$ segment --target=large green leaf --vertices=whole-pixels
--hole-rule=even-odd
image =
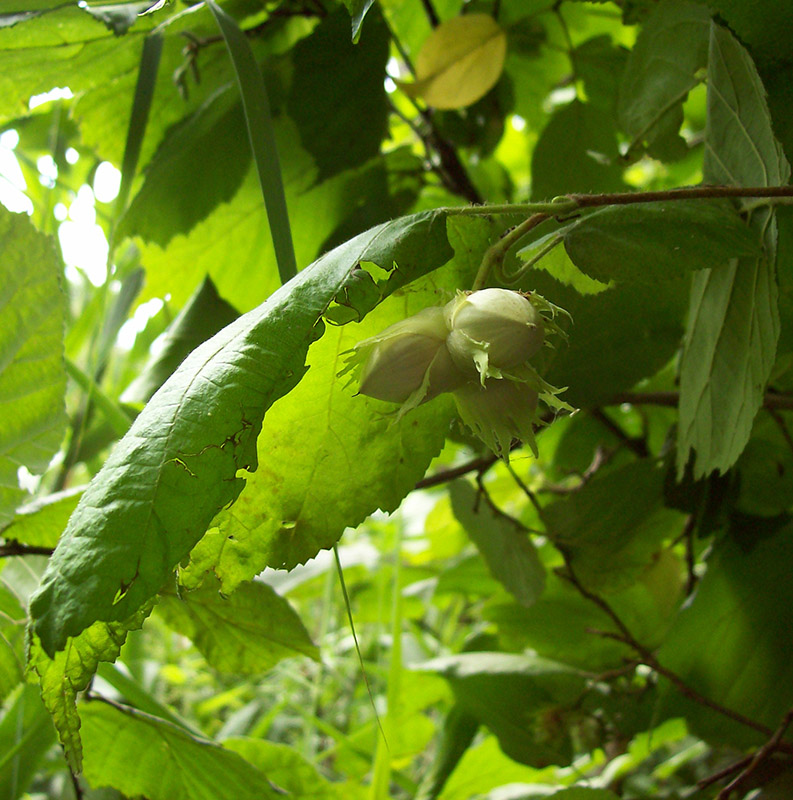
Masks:
[[[412,286],[409,294],[388,300],[362,323],[332,328],[308,352],[309,371],[295,390],[268,411],[259,440],[260,469],[252,476],[236,504],[218,515],[210,532],[192,554],[194,575],[211,567],[222,580],[223,590],[229,592],[241,581],[248,580],[266,566],[292,568],[335,544],[347,526],[354,527],[378,508],[392,512],[424,473],[431,459],[441,450],[453,411],[448,398],[440,398],[396,420],[397,406],[355,394],[358,387],[348,374],[339,378],[348,351],[353,345],[442,296],[415,292]],[[301,446],[294,447],[297,434]]]
[[[621,589],[631,584],[651,562],[665,539],[674,539],[681,533],[684,523],[684,515],[663,506],[663,488],[665,469],[648,458],[613,471],[589,482],[578,491],[545,507],[542,516],[550,538],[558,548],[568,554],[572,565],[584,585],[596,591]]]
[[[743,258],[717,269],[698,273],[693,279],[688,326],[681,365],[680,386],[680,412],[677,467],[681,476],[692,449],[696,454],[694,477],[701,477],[714,470],[725,471],[735,462],[746,444],[774,362],[779,329],[775,275],[776,224],[771,211],[762,210],[754,215],[753,224],[764,237],[765,254],[759,258]],[[750,57],[728,31],[712,24],[710,44],[708,114],[704,176],[707,181],[740,185],[776,185],[786,183],[791,170],[772,131],[764,90]]]
[[[82,707],[85,754],[84,775],[93,788],[114,787],[129,797],[144,796],[150,800],[272,800],[278,796],[264,774],[238,755],[211,741],[190,736],[184,729],[144,713],[95,702]]]
[[[316,766],[307,760],[294,748],[287,745],[261,739],[236,737],[223,740],[223,747],[240,755],[250,764],[268,776],[273,785],[284,791],[295,800],[339,800],[353,796],[354,788],[337,782],[331,782],[321,775]]]
[[[32,783],[42,761],[56,740],[55,732],[49,715],[41,700],[37,687],[29,684],[24,686],[8,707],[0,723],[0,796],[9,800],[16,800],[24,795]]]
[[[692,602],[684,607],[658,654],[660,662],[679,675],[684,682],[700,693],[775,730],[785,710],[793,704],[793,663],[790,658],[789,633],[793,624],[793,585],[789,579],[789,569],[793,553],[793,530],[789,525],[770,539],[742,542],[723,541],[718,544]],[[674,715],[683,712],[701,735],[743,746],[765,740],[759,734],[680,696],[671,688],[665,705]]]
[[[13,518],[5,528],[0,529],[0,534],[6,539],[33,546],[54,548],[79,500],[84,487],[75,487],[37,499],[18,508]]]
[[[37,674],[40,682],[42,699],[53,720],[70,768],[78,773],[81,769],[83,752],[79,730],[81,724],[76,705],[77,694],[86,688],[101,661],[115,661],[129,631],[139,628],[151,611],[151,607],[145,607],[123,622],[106,623],[97,622],[84,630],[77,636],[66,641],[64,649],[50,658],[35,635],[31,635],[28,658],[29,668]]]
[[[665,202],[609,207],[587,216],[579,223],[568,228],[564,235],[564,246],[575,265],[588,275],[603,282],[611,280],[655,283],[659,280],[682,277],[689,272],[710,267],[720,267],[731,258],[760,255],[758,233],[752,231],[728,203],[690,201],[685,202]]]
[[[222,672],[250,675],[262,674],[283,659],[303,655],[319,660],[318,651],[299,617],[292,607],[269,586],[260,582],[244,582],[229,596],[219,594],[217,581],[207,579],[201,587],[193,591],[183,591],[179,595],[168,593],[161,598],[158,609],[172,629],[189,638],[214,668]]]
[[[12,214],[0,205],[0,396],[3,401],[3,412],[0,418],[0,527],[12,519],[14,509],[27,494],[19,487],[18,470],[23,466],[34,473],[43,472],[59,448],[65,427],[66,417],[63,399],[66,385],[66,374],[63,362],[63,333],[65,302],[59,284],[60,263],[51,239],[37,232],[26,216]]]
[[[445,233],[445,213],[425,212],[373,228],[321,258],[274,294],[265,304],[240,318],[194,351],[151,400],[84,494],[30,604],[36,630],[48,654],[65,647],[66,641],[97,620],[124,620],[160,589],[171,570],[193,547],[218,511],[236,499],[246,482],[237,472],[254,472],[258,465],[256,441],[266,409],[302,379],[308,346],[322,332],[320,318],[331,301],[350,280],[351,272],[360,261],[375,262],[391,272],[392,284],[418,277],[445,262],[452,254]]]
[[[630,648],[615,640],[599,635],[598,631],[617,632],[613,622],[599,607],[584,597],[568,582],[551,573],[548,578],[546,591],[530,609],[517,604],[498,604],[488,607],[484,613],[485,618],[497,626],[500,642],[511,651],[529,648],[544,657],[589,671],[606,670],[619,667],[634,654]],[[660,559],[645,571],[638,582],[615,593],[609,593],[608,601],[638,640],[653,649],[662,641],[676,610],[676,604],[681,592],[680,565],[668,560]]]
[[[417,669],[438,673],[448,680],[461,707],[488,727],[498,738],[503,751],[518,762],[535,765],[568,762],[572,754],[569,730],[544,728],[543,716],[550,710],[572,702],[579,696],[585,684],[584,676],[570,667],[534,656],[489,652],[476,652],[438,658],[420,665]]]
[[[146,168],[146,179],[129,206],[119,227],[119,235],[139,235],[145,240],[164,246],[177,234],[187,232],[220,203],[230,200],[239,187],[250,165],[251,149],[239,145],[245,136],[245,121],[237,90],[225,87],[208,97],[203,105],[170,130]],[[197,163],[202,165],[200,176],[194,168]]]
[[[350,40],[350,15],[340,8],[324,19],[311,35],[297,44],[293,50],[293,72],[285,109],[296,123],[303,146],[312,156],[318,168],[317,177],[318,183],[344,170],[356,167],[378,154],[381,142],[387,132],[388,99],[384,88],[383,77],[389,54],[389,32],[379,13],[369,13],[366,34],[356,46]]]
[[[599,192],[618,191],[625,188],[622,178],[622,165],[617,145],[616,129],[612,115],[600,107],[575,100],[555,113],[543,131],[533,151],[531,166],[532,184],[531,193],[532,199],[540,201],[573,192]]]
[[[148,269],[144,298],[170,296],[177,307],[185,303],[207,274],[211,277],[221,297],[244,312],[266,299],[278,285],[277,267],[257,178],[251,170],[232,200],[219,206],[187,234],[174,237],[164,249],[152,243],[142,247],[142,260]],[[298,264],[308,264],[327,248],[327,241],[332,238],[338,243],[337,233],[344,222],[357,215],[364,226],[345,230],[344,241],[358,234],[363,227],[370,227],[398,214],[390,200],[392,180],[410,167],[401,153],[395,152],[316,184],[316,168],[311,157],[300,145],[298,132],[293,122],[284,116],[274,121]]]
[[[556,352],[550,355],[547,379],[556,385],[569,387],[564,398],[576,407],[590,407],[607,401],[615,392],[626,391],[643,378],[653,375],[666,364],[678,348],[683,329],[685,284],[678,281],[664,281],[652,286],[648,284],[620,284],[594,295],[583,296],[576,291],[557,282],[543,271],[533,270],[521,281],[520,288],[529,291],[535,290],[551,301],[567,310],[572,316],[568,342],[560,344]]]
[[[620,89],[619,112],[621,126],[635,143],[651,142],[662,133],[676,135],[682,121],[682,104],[688,93],[700,80],[698,73],[707,65],[709,12],[703,5],[682,0],[662,0],[645,23],[627,62]]]
[[[533,545],[526,529],[508,517],[497,513],[476,491],[467,481],[457,481],[450,485],[450,495],[453,512],[479,550],[492,575],[504,585],[522,605],[530,606],[542,593],[545,583],[545,570]]]
[[[239,316],[238,312],[218,294],[211,279],[207,277],[170,325],[163,337],[161,347],[157,355],[153,355],[135,380],[123,393],[124,402],[147,402],[190,352]]]

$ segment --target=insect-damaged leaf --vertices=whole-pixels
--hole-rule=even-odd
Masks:
[[[256,309],[243,316],[194,351],[151,400],[85,492],[30,604],[35,628],[46,652],[52,654],[95,620],[124,620],[160,589],[170,571],[191,550],[218,511],[235,500],[246,483],[237,471],[254,471],[257,466],[256,440],[266,408],[293,388],[303,375],[307,349],[320,330],[322,313],[349,280],[351,270],[361,261],[370,261],[395,272],[383,291],[434,269],[451,257],[443,212],[424,212],[375,227],[323,256]]]

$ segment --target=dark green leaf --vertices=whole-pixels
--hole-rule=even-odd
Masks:
[[[648,459],[626,466],[590,481],[578,491],[545,507],[542,515],[549,536],[556,546],[568,554],[571,564],[582,583],[591,590],[617,590],[633,583],[652,561],[665,539],[675,539],[683,529],[684,516],[663,506],[664,469]]]
[[[48,654],[65,647],[66,641],[97,620],[125,619],[160,589],[171,570],[191,550],[218,511],[236,499],[245,483],[238,470],[254,471],[258,465],[256,440],[266,408],[296,385],[303,375],[306,351],[319,332],[317,326],[326,307],[347,283],[352,268],[362,260],[377,263],[405,281],[437,268],[452,255],[445,233],[445,214],[429,211],[383,225],[357,237],[314,263],[260,307],[238,319],[192,353],[147,405],[83,496],[30,604],[37,632]]]
[[[786,0],[767,0],[759,7],[741,0],[706,0],[708,6],[715,11],[750,49],[755,59],[775,64],[789,60],[793,43],[793,6]]]
[[[43,472],[59,448],[66,421],[63,398],[67,384],[63,361],[63,333],[65,302],[59,283],[60,264],[52,240],[37,231],[26,216],[12,214],[0,205],[0,378],[0,395],[3,399],[3,412],[0,418],[0,526],[11,521],[15,507],[25,498],[26,492],[18,486],[18,469],[23,466],[34,473]]]
[[[95,702],[81,708],[85,746],[85,778],[92,787],[113,786],[129,797],[144,796],[150,800],[273,800],[278,797],[265,775],[238,755],[209,740],[190,736],[182,728],[143,713]]]
[[[136,379],[125,391],[123,397],[124,402],[147,402],[190,352],[239,316],[238,312],[228,303],[219,296],[211,279],[207,277],[170,325],[162,342],[162,346],[157,355],[150,360]]]
[[[302,146],[313,156],[318,168],[317,181],[321,181],[342,171],[359,165],[378,154],[381,142],[387,131],[388,102],[383,83],[383,74],[389,55],[389,33],[379,13],[370,13],[367,25],[367,35],[355,46],[350,41],[349,15],[341,8],[321,23],[310,36],[297,44],[293,50],[294,72],[286,106],[287,112],[297,125]],[[317,80],[318,75],[324,76],[322,81]]]
[[[583,82],[587,97],[590,103],[604,107],[613,113],[617,102],[620,78],[623,73],[629,53],[623,48],[615,45],[609,35],[600,35],[586,41],[574,49],[571,55],[577,74]]]
[[[457,481],[450,485],[450,494],[453,512],[479,550],[492,575],[504,585],[522,605],[531,606],[543,591],[545,583],[545,570],[525,528],[513,520],[496,512],[476,491],[467,481]]]
[[[249,675],[263,674],[284,658],[304,655],[319,660],[318,651],[300,619],[292,607],[269,586],[260,582],[244,582],[230,595],[220,595],[216,581],[207,579],[201,587],[192,591],[184,591],[178,595],[167,593],[162,598],[157,608],[172,629],[191,640],[213,668],[226,673]]]
[[[683,608],[659,653],[659,661],[680,676],[694,690],[775,730],[785,710],[793,704],[793,669],[789,649],[789,632],[793,623],[793,585],[789,579],[789,566],[793,557],[793,530],[789,527],[773,537],[744,547],[727,540],[719,543],[692,602]],[[678,695],[671,689],[665,705],[673,713],[684,712],[699,734],[745,747],[748,743],[765,741],[765,737]]]
[[[737,460],[750,435],[753,419],[762,402],[766,384],[774,364],[779,330],[777,287],[774,278],[776,227],[772,212],[763,210],[754,215],[753,223],[764,236],[765,255],[755,259],[741,259],[719,269],[697,273],[692,286],[688,327],[681,365],[680,417],[678,443],[678,475],[682,475],[691,450],[696,452],[694,475],[699,478],[716,469],[723,472]],[[710,48],[708,111],[704,173],[706,181],[746,186],[775,185],[787,182],[791,171],[773,134],[762,85],[750,57],[729,32],[712,24]]]
[[[675,281],[665,281],[653,286],[645,284],[623,284],[594,295],[583,295],[555,281],[543,272],[533,271],[520,283],[520,289],[537,291],[546,298],[569,311],[575,321],[569,330],[569,342],[559,344],[556,352],[550,355],[547,379],[557,386],[567,386],[566,400],[576,407],[590,407],[608,400],[615,392],[628,390],[640,379],[651,376],[664,366],[677,350],[683,330],[684,286]]]
[[[535,200],[549,200],[556,196],[576,192],[601,192],[618,191],[625,188],[613,117],[602,108],[576,100],[555,113],[543,131],[533,151],[531,167],[532,182],[531,197]]]
[[[526,608],[517,604],[497,604],[486,609],[485,618],[497,626],[500,641],[505,649],[522,651],[529,648],[540,655],[584,670],[603,671],[622,666],[635,653],[621,642],[598,635],[598,631],[617,632],[611,619],[593,603],[582,596],[570,583],[551,573],[548,578],[546,590],[534,606]],[[627,588],[608,595],[608,602],[639,641],[650,647],[655,647],[662,641],[676,610],[681,590],[680,564],[659,559],[649,568],[638,582]]]
[[[449,681],[461,708],[487,726],[498,738],[502,750],[514,760],[536,766],[550,763],[566,763],[572,755],[569,731],[544,728],[543,717],[551,709],[558,710],[561,705],[572,702],[582,691],[585,681],[581,673],[567,666],[537,657],[489,652],[478,652],[438,658],[420,665],[419,669],[440,674]]]
[[[164,247],[176,234],[188,232],[216,206],[231,199],[238,189],[250,165],[251,149],[239,146],[245,135],[245,118],[237,91],[225,88],[210,96],[202,106],[169,131],[146,169],[146,178],[141,188],[134,197],[119,226],[119,236],[136,235]]]
[[[663,0],[645,23],[627,62],[620,90],[619,115],[622,128],[636,144],[651,142],[663,131],[662,120],[676,109],[680,108],[689,91],[701,80],[697,73],[707,65],[709,12],[704,6],[684,0]],[[677,128],[682,120],[681,114],[677,119]]]
[[[611,280],[640,281],[654,284],[659,280],[682,277],[690,271],[722,266],[731,258],[760,255],[760,246],[756,235],[728,203],[690,201],[686,202],[665,202],[608,207],[586,217],[564,233],[564,245],[574,264],[591,277],[603,282]]]

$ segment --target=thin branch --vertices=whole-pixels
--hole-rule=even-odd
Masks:
[[[694,199],[743,198],[793,199],[793,185],[765,187],[741,187],[714,185],[706,186],[683,187],[661,191],[627,192],[596,194],[571,194],[558,197],[551,201],[517,204],[497,204],[459,208],[451,207],[444,210],[451,214],[473,215],[522,214],[527,216],[539,213],[547,213],[555,216],[573,213],[578,209],[616,205],[625,205],[667,201],[671,202]]]
[[[638,439],[631,437],[605,413],[599,408],[590,409],[590,415],[639,458],[646,458],[650,454],[646,443],[643,439]]]
[[[676,407],[679,403],[680,392],[675,391],[661,391],[657,392],[623,392],[612,395],[605,401],[603,405],[619,405],[625,403],[633,405],[655,405],[669,407]],[[793,410],[793,394],[783,394],[768,392],[764,396],[763,405],[764,409]]]
[[[81,800],[84,796],[84,792],[79,780],[79,776],[74,772],[70,769],[69,771],[74,792],[75,796],[75,800]]]
[[[750,755],[740,759],[732,764],[707,777],[697,781],[697,787],[703,789],[732,775],[746,767],[752,760],[754,756]]]
[[[566,571],[562,576],[576,588],[581,595],[600,608],[617,628],[618,633],[599,631],[599,635],[619,641],[633,649],[644,664],[671,682],[680,693],[691,700],[712,710],[744,726],[752,729],[770,738],[774,736],[774,731],[762,724],[701,694],[687,684],[677,674],[660,664],[653,653],[636,639],[623,621],[606,600],[583,586],[572,567],[569,555],[560,549],[562,555],[565,561]],[[778,749],[783,749],[787,752],[793,752],[793,745],[789,746],[779,742]]]
[[[0,546],[0,558],[15,556],[38,555],[44,555],[49,556],[53,554],[53,549],[48,547],[36,546],[22,544],[14,540],[10,540]]]
[[[761,764],[771,756],[775,751],[779,750],[782,743],[782,738],[793,720],[793,709],[790,709],[785,715],[777,729],[767,743],[756,752],[749,762],[735,778],[725,787],[721,790],[716,800],[728,800],[732,793],[740,787],[757,768]]]
[[[690,514],[687,519],[681,537],[684,541],[687,567],[686,597],[691,595],[697,583],[697,576],[695,570],[694,533],[697,523],[697,518],[695,514]]]
[[[778,427],[788,447],[793,451],[793,438],[783,418],[775,408],[766,407],[767,411]]]
[[[432,4],[431,0],[422,0],[422,4],[430,24],[433,28],[437,28],[440,24],[440,20]]]
[[[491,454],[487,454],[464,463],[458,466],[443,470],[420,480],[415,484],[415,489],[424,489],[444,484],[452,481],[469,473],[474,472],[483,473],[499,460],[498,456]]]
[[[599,445],[595,451],[592,461],[583,473],[571,473],[578,476],[579,482],[571,486],[548,483],[542,485],[538,492],[559,495],[568,495],[573,494],[581,490],[597,473],[602,467],[609,463],[617,451],[616,449],[607,450]]]
[[[481,264],[472,286],[474,290],[483,288],[492,269],[500,271],[508,250],[533,229],[550,218],[549,213],[536,213],[516,226],[505,232],[498,241],[485,251]]]
[[[595,194],[573,194],[567,195],[579,208],[679,200],[692,199],[745,198],[763,197],[768,198],[793,198],[793,186],[753,187],[742,187],[711,185],[684,187],[669,190]]]

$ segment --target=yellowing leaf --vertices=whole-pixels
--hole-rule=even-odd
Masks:
[[[401,84],[401,88],[411,97],[421,97],[431,106],[441,109],[455,109],[469,106],[484,96],[497,82],[503,69],[506,53],[506,35],[493,18],[485,14],[470,14],[454,18],[440,25],[427,39],[421,49],[416,60],[416,82],[409,84]]]

